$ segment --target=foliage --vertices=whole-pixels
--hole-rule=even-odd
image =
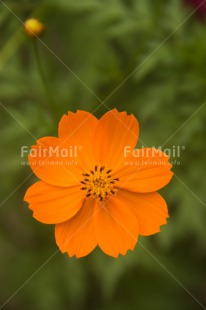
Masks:
[[[1,187],[0,189],[1,223],[0,244],[1,249],[0,264],[0,276],[2,284],[0,295],[1,304],[5,301],[37,270],[32,277],[2,309],[27,309],[33,310],[58,309],[181,309],[194,310],[202,308],[183,287],[187,288],[202,304],[206,304],[204,289],[205,272],[204,263],[206,255],[205,230],[206,221],[204,200],[206,183],[204,172],[206,168],[205,156],[206,116],[206,89],[205,84],[206,56],[205,24],[196,19],[194,15],[187,19],[191,11],[178,0],[167,1],[131,0],[81,0],[55,0],[32,1],[18,0],[5,2],[11,11],[1,3],[0,20],[1,35],[0,40],[0,137],[1,141],[0,160]],[[46,26],[45,34],[40,38],[38,43],[42,61],[56,105],[56,116],[59,120],[61,115],[69,110],[84,109],[92,112],[99,117],[109,109],[115,107],[135,114],[139,120],[141,129],[139,147],[143,145],[168,148],[178,145],[186,149],[181,151],[181,157],[172,159],[181,163],[174,165],[175,176],[172,182],[162,193],[168,202],[170,214],[168,225],[162,228],[162,233],[148,238],[141,238],[135,250],[117,260],[107,257],[97,249],[88,257],[78,260],[61,255],[57,250],[53,236],[53,227],[42,225],[33,219],[23,200],[25,190],[34,180],[29,167],[21,164],[21,146],[34,144],[36,138],[57,133],[35,62],[31,40],[25,36],[21,22],[31,16],[39,18]]]

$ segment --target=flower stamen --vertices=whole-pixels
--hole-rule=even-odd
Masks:
[[[80,182],[83,186],[81,189],[86,191],[86,198],[92,197],[96,199],[101,202],[106,198],[111,195],[115,194],[117,190],[114,188],[114,184],[120,179],[116,178],[112,178],[112,173],[111,175],[112,170],[110,169],[106,171],[104,166],[99,166],[95,165],[94,169],[92,171],[91,169],[89,173],[84,173],[82,174],[84,178]]]

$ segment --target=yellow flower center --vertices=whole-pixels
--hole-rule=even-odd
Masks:
[[[89,171],[89,173],[84,173],[82,174],[84,178],[82,179],[80,183],[82,184],[82,190],[86,191],[86,198],[91,197],[97,199],[101,202],[107,197],[114,194],[117,190],[114,188],[114,184],[120,179],[116,178],[112,178],[111,174],[112,170],[111,169],[107,170],[106,171],[104,166],[98,166],[96,165],[94,169]]]

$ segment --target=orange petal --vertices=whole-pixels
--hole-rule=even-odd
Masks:
[[[126,112],[119,112],[115,109],[106,113],[100,120],[95,133],[95,148],[96,160],[98,164],[106,165],[109,168],[115,169],[122,166],[124,159],[124,149],[126,145],[132,148],[132,149],[136,146],[139,132],[139,127],[138,123],[136,119],[133,115],[128,116]]]
[[[52,186],[40,181],[31,186],[27,191],[25,195],[24,200],[29,203],[29,207],[33,212],[33,217],[39,221],[48,224],[54,224],[64,222],[72,217],[78,212],[82,205],[84,200],[84,195],[80,189],[80,186],[70,187],[69,188]]]
[[[93,115],[88,112],[79,110],[75,113],[69,112],[68,115],[64,115],[59,123],[59,127],[58,132],[59,136],[63,141],[78,147],[79,148],[78,152],[78,156],[82,166],[87,169],[92,168],[95,164],[94,159],[93,148],[93,144],[94,134],[98,121]]]
[[[129,249],[133,250],[137,242],[138,236],[138,222],[134,212],[131,208],[128,208],[127,204],[123,202],[123,201],[113,197],[114,198],[109,199],[105,204],[100,206],[100,211],[96,213],[95,218],[95,227],[97,242],[101,249],[107,254],[111,256],[116,257],[120,254],[125,255]]]
[[[82,171],[77,159],[70,155],[70,150],[68,145],[64,143],[61,139],[53,137],[46,137],[41,139],[37,140],[37,145],[32,146],[32,152],[29,156],[29,161],[31,168],[36,176],[45,182],[52,185],[65,187],[72,186],[79,184],[81,176]]]
[[[61,224],[57,224],[55,228],[55,232],[56,242],[62,252],[68,252],[70,257],[76,255],[77,258],[82,257],[87,255],[95,248],[97,244],[94,229],[94,217],[95,215],[96,201],[92,198],[85,200],[85,201],[82,207],[78,213],[74,217],[67,221]]]
[[[135,157],[125,160],[125,166],[120,170],[115,173],[114,176],[119,178],[119,182],[117,184],[118,188],[122,188],[131,191],[143,193],[146,192],[153,192],[158,190],[168,184],[171,179],[173,174],[170,170],[172,166],[168,161],[169,158],[166,154],[159,150],[151,148],[138,149],[138,157]]]
[[[160,231],[160,226],[166,224],[166,218],[169,217],[166,203],[162,196],[156,192],[152,193],[147,193],[143,194],[131,192],[124,190],[120,190],[116,195],[135,213],[138,220],[139,228],[139,235],[149,235],[154,234]]]

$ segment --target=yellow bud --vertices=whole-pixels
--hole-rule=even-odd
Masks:
[[[45,26],[38,20],[34,18],[31,18],[27,20],[26,21],[24,24],[24,28],[27,35],[31,37],[35,37],[41,35],[41,34],[44,30]]]

